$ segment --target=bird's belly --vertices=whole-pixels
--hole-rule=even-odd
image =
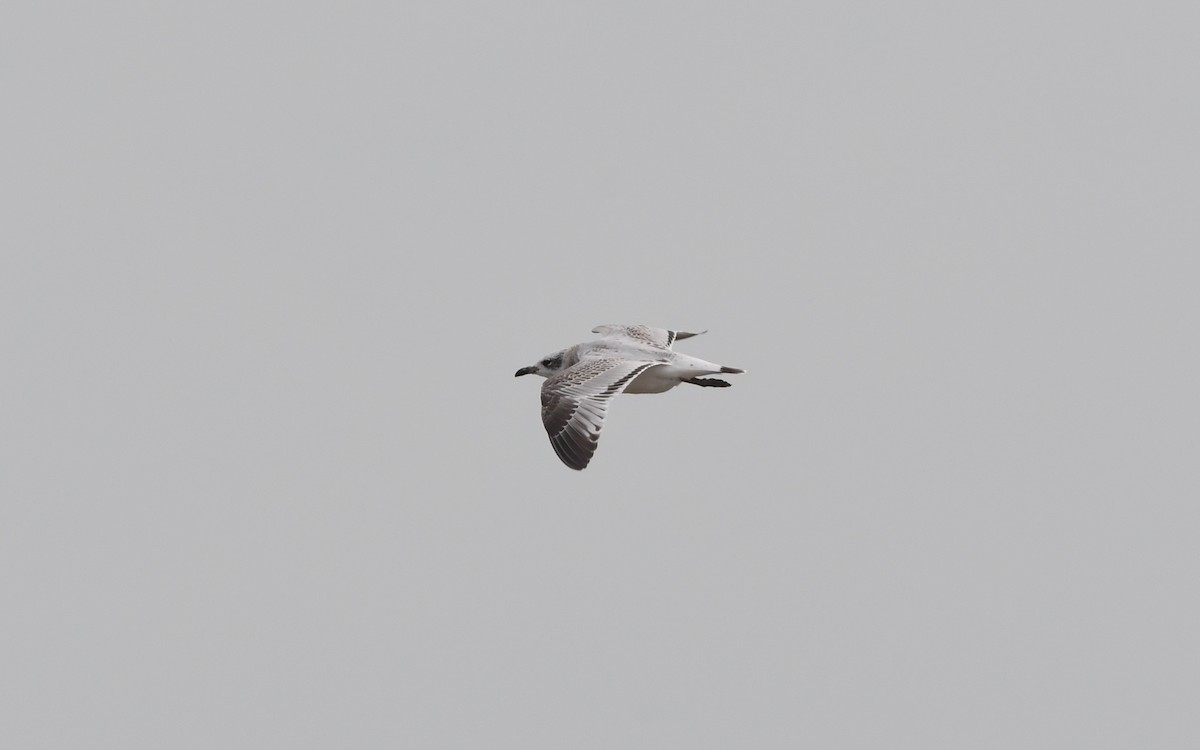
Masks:
[[[671,368],[664,366],[656,366],[647,370],[633,380],[626,388],[624,392],[632,394],[661,393],[669,390],[679,384],[681,381],[677,374],[671,372]]]

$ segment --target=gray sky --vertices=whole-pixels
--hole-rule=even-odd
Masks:
[[[2,322],[0,522],[0,746],[16,748],[1181,748],[1200,744],[1199,364],[1196,349],[1200,176],[1196,11],[1184,3],[327,3],[16,3],[0,11]],[[711,331],[679,350],[749,370],[733,387],[618,398],[591,468],[577,474],[559,464],[539,423],[537,381],[511,374],[605,322]]]

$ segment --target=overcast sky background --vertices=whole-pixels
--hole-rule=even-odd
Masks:
[[[1190,3],[265,3],[6,3],[0,14],[1,319],[0,744],[7,748],[1182,748],[1200,744],[1200,460],[1197,338],[1200,201],[1197,11]],[[711,331],[679,350],[750,371],[725,390],[691,388],[615,401],[594,463],[580,474],[560,465],[539,422],[538,380],[511,374],[606,322]]]

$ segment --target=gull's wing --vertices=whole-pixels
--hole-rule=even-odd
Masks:
[[[632,380],[647,369],[664,363],[598,357],[584,359],[544,382],[541,390],[542,418],[553,448],[561,460],[570,468],[580,470],[586,467],[595,451],[609,401],[627,387]]]
[[[657,328],[641,325],[603,325],[595,327],[591,332],[601,334],[608,338],[615,338],[624,339],[664,349],[670,349],[675,341],[698,335],[705,332],[694,333]]]

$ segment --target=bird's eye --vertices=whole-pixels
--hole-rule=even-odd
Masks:
[[[542,365],[550,369],[554,369],[558,368],[561,364],[561,360],[557,358],[551,358],[543,361]]]

